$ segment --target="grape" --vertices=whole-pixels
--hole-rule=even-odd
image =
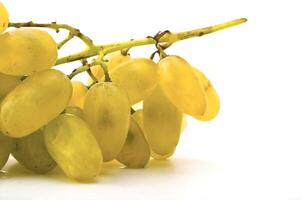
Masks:
[[[1,73],[0,74],[0,101],[12,90],[19,84],[21,83],[21,77],[14,76],[8,75]]]
[[[219,112],[220,106],[219,96],[218,95],[215,89],[212,84],[208,79],[202,72],[195,68],[194,67],[194,72],[203,83],[205,89],[207,101],[207,108],[204,114],[200,116],[199,116],[196,118],[203,121],[207,121],[211,120],[216,117]]]
[[[20,76],[25,75],[29,75],[35,72],[40,71],[51,68],[55,63],[57,59],[57,44],[47,32],[42,30],[25,28],[20,28],[0,35],[0,72],[7,74]]]
[[[68,106],[65,110],[64,112],[67,113],[75,115],[78,117],[81,117],[79,118],[83,119],[83,111],[82,109],[78,107],[74,107]]]
[[[153,151],[151,151],[151,157],[157,160],[165,160],[172,156],[174,154],[175,150],[175,148],[173,151],[167,154],[163,155],[157,154]]]
[[[207,107],[206,96],[203,84],[194,72],[193,68],[183,59],[178,56],[169,56],[159,61],[159,83],[163,90],[166,95],[175,106],[181,111],[186,114],[190,115],[194,117],[202,116],[205,112]]]
[[[137,110],[132,114],[132,118],[136,121],[142,130],[143,130],[143,109],[138,109],[140,110]]]
[[[115,83],[109,82],[102,83],[98,83],[92,86],[89,90],[87,94],[86,99],[83,110],[84,114],[84,118],[89,125],[93,132],[101,148],[103,155],[104,161],[109,161],[114,159],[118,154],[122,148],[126,139],[129,125],[130,117],[130,110],[128,98],[125,92],[121,89],[117,87]]]
[[[83,106],[85,99],[86,94],[88,90],[88,89],[82,82],[78,81],[72,81],[71,84],[72,82],[73,91],[71,99],[69,103],[69,106],[74,106],[78,107],[83,108]]]
[[[150,151],[149,146],[144,136],[143,130],[140,127],[136,121],[132,118],[130,122],[130,125],[126,141],[121,151],[117,157],[117,160],[125,165],[130,168],[141,168],[145,167],[148,162],[150,158]]]
[[[108,61],[105,64],[107,65],[108,71],[110,71],[117,67],[120,64],[129,60],[130,60],[130,56],[126,55],[126,56],[120,53],[122,52],[118,51],[106,55],[104,58],[104,59]],[[101,80],[103,78],[104,74],[102,67],[98,65],[91,67],[91,70],[93,74],[97,79],[97,80]]]
[[[183,117],[183,115],[170,101],[166,96],[159,85],[154,90],[151,95],[146,98],[143,103],[143,126],[146,137],[154,154],[157,154],[164,157],[171,156],[174,151],[178,143],[180,137]]]
[[[57,163],[67,176],[79,180],[87,180],[92,179],[98,175],[102,167],[102,154],[98,144],[96,140],[88,126],[83,120],[76,116],[71,114],[66,113],[59,116],[48,124],[45,128],[45,132],[44,137],[47,149],[52,157]]]
[[[38,72],[28,77],[5,97],[1,105],[1,112],[0,116],[1,126],[3,133],[11,137],[22,137],[30,134],[42,127],[61,113],[69,102],[72,92],[72,86],[70,80],[62,72],[52,69]]]
[[[114,82],[126,91],[129,97],[130,103],[132,105],[142,100],[149,95],[156,85],[158,78],[157,74],[158,70],[158,66],[152,60],[143,58],[139,58],[137,59],[132,59],[117,66],[118,67],[111,71],[110,76],[113,82]]]
[[[43,129],[39,129],[39,130],[26,137],[14,139],[15,141],[15,147],[12,152],[12,154],[21,165],[30,170],[37,173],[45,173],[51,171],[56,165],[55,161],[52,159],[47,150],[46,147],[44,140],[44,133]]]
[[[14,146],[14,143],[13,139],[10,138],[0,133],[0,171],[6,163],[12,150]]]
[[[8,26],[9,20],[9,15],[7,10],[3,4],[3,3],[0,2],[0,34],[3,33]]]

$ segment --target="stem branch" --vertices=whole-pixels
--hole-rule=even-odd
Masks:
[[[97,45],[93,46],[86,50],[67,56],[58,59],[56,65],[58,65],[79,60],[82,59],[87,58],[98,55],[101,50],[105,54],[124,49],[140,46],[148,45],[152,44],[161,43],[166,45],[170,45],[176,42],[190,38],[194,37],[198,37],[218,31],[227,28],[241,24],[248,20],[244,18],[240,18],[235,20],[216,25],[194,30],[182,32],[174,32],[176,33],[168,32],[157,41],[153,38],[149,37],[143,39],[133,40],[112,44],[101,45]]]
[[[83,34],[82,34],[80,30],[73,27],[69,25],[65,24],[59,24],[55,22],[49,23],[35,23],[31,21],[30,22],[22,23],[9,23],[9,27],[13,27],[17,28],[24,27],[33,27],[48,28],[53,29],[57,32],[59,32],[60,29],[64,29],[69,31],[71,36],[72,35],[75,36],[82,40],[88,47],[90,47],[94,46],[93,43],[93,41],[87,36]]]

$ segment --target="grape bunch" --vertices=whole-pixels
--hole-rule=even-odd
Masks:
[[[220,108],[219,97],[213,85],[203,73],[179,56],[166,54],[164,50],[174,42],[177,41],[171,33],[167,32],[171,42],[164,33],[159,37],[147,38],[141,41],[155,44],[158,49],[159,60],[155,62],[150,58],[135,58],[128,54],[129,49],[140,44],[132,41],[103,47],[93,55],[88,50],[70,56],[65,59],[58,58],[58,50],[74,36],[80,37],[94,53],[97,48],[89,38],[80,33],[77,29],[67,28],[70,32],[67,39],[58,44],[44,28],[60,29],[59,24],[37,24],[31,23],[17,24],[9,23],[8,13],[4,5],[0,2],[0,100],[1,104],[0,117],[0,169],[5,165],[10,154],[24,167],[36,173],[46,173],[52,170],[57,166],[69,177],[79,181],[83,181],[92,179],[101,174],[102,163],[116,160],[129,168],[144,168],[151,158],[156,159],[166,159],[174,154],[181,135],[186,125],[185,114],[201,121],[209,121],[216,117]],[[82,59],[83,65],[75,70],[70,75],[66,75],[53,67],[59,64],[70,62]],[[90,78],[88,83],[72,80],[75,74],[88,72]],[[216,30],[242,23],[242,20],[235,24],[217,25]],[[142,103],[141,108],[134,110],[135,105]],[[201,29],[205,34],[214,31],[205,29]],[[188,36],[181,38],[179,33],[178,40],[186,39]],[[17,28],[10,31],[9,26]],[[94,56],[92,61],[86,58]],[[193,34],[190,30],[187,34]]]

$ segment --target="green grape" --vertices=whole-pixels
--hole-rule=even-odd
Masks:
[[[0,119],[2,131],[5,134],[11,137],[23,137],[32,133],[48,123],[62,112],[69,102],[72,92],[72,88],[71,83],[67,76],[61,72],[53,69],[38,72],[32,75],[27,78],[6,96],[1,105],[1,110]]]
[[[199,80],[203,83],[206,95],[207,103],[207,108],[204,114],[200,116],[197,116],[196,118],[202,121],[209,121],[216,117],[219,112],[220,108],[220,104],[219,97],[214,87],[210,81],[202,72],[195,68],[194,67],[194,71],[197,76],[198,76]]]
[[[3,3],[0,2],[0,34],[3,33],[8,26],[9,20],[9,15],[7,10],[3,4]]]
[[[182,124],[183,118],[183,114],[173,105],[159,86],[157,86],[154,90],[152,94],[145,99],[143,103],[143,126],[146,137],[149,143],[154,155],[163,156],[161,157],[165,158],[172,155],[178,143],[181,133]]]
[[[132,118],[130,122],[130,125],[126,141],[121,151],[117,157],[117,160],[125,165],[130,168],[142,168],[146,166],[150,158],[150,151],[149,146],[146,139],[145,138],[143,131],[136,121]]]
[[[102,167],[102,154],[98,144],[96,140],[88,126],[83,120],[76,116],[71,114],[66,113],[59,116],[48,124],[45,128],[45,132],[44,137],[47,149],[50,154],[55,161],[68,177],[73,178],[80,181],[92,179],[98,175]]]
[[[152,60],[143,58],[138,58],[136,59],[132,59],[119,65],[115,69],[110,72],[110,76],[113,82],[114,82],[120,87],[124,89],[127,93],[129,97],[130,103],[132,105],[142,100],[148,96],[157,84],[158,78],[158,66]]]
[[[202,116],[205,112],[207,108],[206,95],[204,88],[203,82],[199,80],[192,67],[182,58],[178,56],[169,56],[159,61],[159,83],[161,87],[166,95],[175,106],[181,111],[186,114],[190,115],[194,117]]]
[[[108,71],[110,71],[117,67],[118,65],[127,61],[130,60],[130,56],[121,54],[120,50],[106,55],[104,58],[107,62],[105,62],[106,65],[108,69]],[[96,66],[91,67],[92,74],[95,76],[97,80],[101,80],[104,76],[104,72],[101,66],[100,65],[96,65]],[[91,79],[90,82],[92,82]]]
[[[115,83],[109,82],[102,83],[98,83],[92,86],[89,90],[87,94],[83,110],[84,114],[84,120],[88,123],[94,134],[101,148],[103,155],[104,161],[109,161],[114,159],[118,154],[122,148],[124,144],[126,139],[129,126],[130,116],[130,108],[128,98],[125,92],[121,89],[117,87]]]
[[[6,136],[0,133],[0,171],[6,163],[12,150],[14,147],[14,143],[13,139]]]
[[[8,75],[1,73],[0,74],[0,100],[1,100],[12,90],[18,85],[21,83],[21,77]]]
[[[52,159],[47,150],[46,147],[44,140],[44,133],[43,129],[39,129],[39,130],[35,132],[28,136],[20,138],[14,139],[15,141],[15,148],[13,149],[12,154],[18,162],[26,168],[34,172],[39,173],[46,173],[52,170],[56,165],[55,161]]]
[[[63,111],[66,113],[72,114],[77,116],[81,118],[82,120],[83,118],[83,111],[82,109],[78,107],[73,107],[69,106]]]
[[[35,72],[40,71],[51,68],[55,63],[57,59],[57,44],[49,34],[45,31],[37,29],[25,28],[20,28],[0,35],[0,72],[7,74],[20,76],[33,74]]]
[[[88,90],[88,89],[82,82],[78,81],[72,81],[71,84],[72,82],[73,91],[71,99],[68,106],[77,107],[83,108],[84,103],[86,94]]]

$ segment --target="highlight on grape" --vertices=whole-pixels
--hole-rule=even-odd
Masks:
[[[94,44],[93,40],[70,25],[54,23],[14,23],[9,21],[9,12],[0,1],[0,101],[1,105],[0,116],[0,171],[11,155],[24,167],[36,173],[46,173],[58,166],[69,177],[79,181],[89,180],[101,175],[102,163],[116,160],[129,168],[142,168],[146,167],[150,159],[167,159],[174,154],[181,135],[186,125],[185,115],[189,115],[200,121],[209,121],[216,117],[220,108],[219,96],[210,80],[200,71],[183,58],[177,55],[168,55],[166,51],[173,43],[193,37],[198,37],[246,22],[245,18],[238,19],[224,23],[200,29],[178,32],[163,31],[151,37],[112,44]],[[79,38],[88,48],[70,55],[58,58],[58,51],[67,43],[71,42],[73,38]],[[150,54],[150,58],[136,58],[129,55],[130,49],[143,45],[155,45],[157,50]],[[76,61],[81,61],[82,65],[69,74],[65,74],[53,68],[55,66]],[[51,29],[57,31],[63,29],[70,32],[63,41],[55,41],[47,31]],[[90,79],[87,83],[71,80],[80,73],[87,73]],[[139,109],[134,109],[137,103],[142,104]]]

